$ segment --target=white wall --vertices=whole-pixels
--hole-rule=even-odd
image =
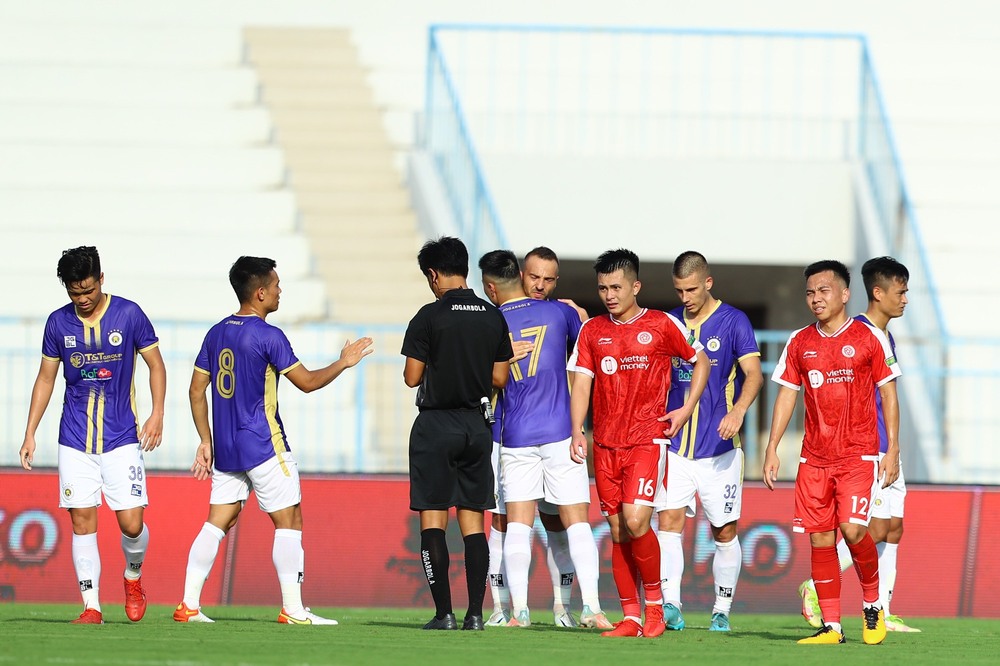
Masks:
[[[494,155],[483,155],[484,167],[511,245],[523,250],[557,237],[560,256],[592,259],[601,251],[617,245],[635,249],[643,260],[672,262],[677,253],[694,243],[711,248],[712,262],[802,265],[815,261],[818,255],[849,258],[854,252],[852,193],[849,167],[844,163],[775,162],[765,165],[756,162],[656,160]]]

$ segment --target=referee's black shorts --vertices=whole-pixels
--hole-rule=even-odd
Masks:
[[[410,509],[415,511],[430,510],[446,510],[452,507],[486,510],[495,508],[493,471],[491,462],[492,433],[479,410],[424,410],[418,414],[411,429],[409,445]]]

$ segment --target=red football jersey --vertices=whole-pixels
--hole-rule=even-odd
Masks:
[[[568,370],[584,373],[593,378],[593,407],[594,441],[602,446],[614,448],[667,442],[663,433],[667,424],[656,420],[666,414],[666,399],[670,384],[671,358],[676,357],[692,363],[702,346],[694,340],[695,348],[688,342],[686,329],[676,318],[662,311],[642,309],[636,316],[625,322],[616,321],[610,314],[592,318],[582,325],[576,346],[568,364]]]
[[[820,467],[835,465],[847,458],[879,455],[879,441],[875,397],[878,387],[901,375],[888,340],[878,328],[854,319],[849,319],[834,335],[827,335],[820,330],[818,323],[793,332],[786,345],[772,375],[772,381],[796,390],[804,387],[805,429],[801,456],[811,464]]]

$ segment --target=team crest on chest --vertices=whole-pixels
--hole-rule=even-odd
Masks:
[[[721,340],[717,337],[711,337],[707,342],[705,346],[709,351],[713,352],[717,352],[721,347]]]
[[[637,334],[637,341],[641,344],[646,345],[652,343],[653,337],[651,333],[647,331],[643,331]]]
[[[846,358],[851,358],[855,356],[855,348],[851,345],[844,345],[841,351],[842,355]]]
[[[123,336],[121,330],[112,330],[108,336],[108,340],[109,344],[116,347],[121,345],[123,341]]]

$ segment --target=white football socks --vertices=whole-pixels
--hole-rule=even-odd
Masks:
[[[99,600],[99,581],[101,573],[101,564],[96,533],[82,535],[73,534],[71,549],[75,571],[85,607],[101,611]]]
[[[599,574],[600,568],[599,555],[592,529],[590,523],[585,521],[568,526],[566,533],[568,545],[580,587],[583,605],[588,606],[594,614],[601,612],[599,596]]]
[[[570,552],[567,531],[547,531],[547,562],[553,589],[553,611],[558,613],[568,610],[571,603],[572,587],[575,576],[575,570],[573,560]]]
[[[840,566],[842,572],[854,566],[854,561],[849,547],[845,540],[842,538],[838,540],[836,545]]]
[[[510,597],[509,590],[505,582],[503,552],[506,533],[495,528],[491,528],[488,540],[489,550],[489,581],[491,594],[494,605],[494,612],[510,606]]]
[[[897,573],[897,554],[898,544],[884,542],[877,545],[879,556],[878,562],[879,572],[879,593],[881,606],[887,618],[890,614],[890,603],[892,599],[895,580]]]
[[[672,604],[678,608],[681,608],[681,583],[684,567],[684,558],[682,533],[657,530],[657,537],[660,546],[661,560],[660,572],[661,576],[661,586],[664,604]]]
[[[712,613],[722,613],[729,615],[731,611],[733,599],[742,564],[742,551],[738,536],[728,542],[715,541],[715,553],[713,561],[713,573],[716,590],[716,597]]]
[[[133,537],[129,537],[124,534],[121,537],[121,546],[125,557],[126,565],[124,573],[124,577],[129,580],[137,580],[141,575],[141,569],[148,546],[149,538],[149,530],[144,522],[139,536]]]
[[[226,536],[224,531],[206,522],[202,527],[192,544],[189,553],[185,579],[183,602],[191,610],[200,608],[200,596],[205,582],[214,564],[221,540]]]
[[[506,536],[504,543],[504,561],[507,575],[506,579],[512,605],[512,611],[514,616],[527,608],[528,581],[531,557],[531,527],[520,523],[508,522]]]
[[[302,602],[301,587],[304,576],[304,551],[302,545],[302,534],[301,530],[283,529],[275,529],[272,557],[281,590],[283,610],[289,615],[297,616],[304,612],[304,607]]]

